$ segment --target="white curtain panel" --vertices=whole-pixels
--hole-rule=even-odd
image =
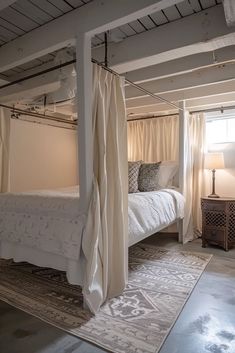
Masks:
[[[186,200],[184,221],[183,222],[183,244],[198,237],[201,231],[201,213],[200,200],[204,192],[204,188],[205,184],[204,179],[204,164],[205,142],[205,118],[204,114],[192,114],[194,115],[187,114],[185,122],[185,139],[184,143],[185,155],[185,160],[184,164],[185,168],[184,175],[184,184],[183,193]]]
[[[95,64],[93,67],[93,136],[94,150],[93,171],[94,175],[92,199],[90,205],[83,240],[83,250],[85,257],[85,276],[83,290],[85,302],[93,313],[97,312],[102,304],[108,299],[121,294],[127,282],[128,272],[128,187],[127,183],[128,179],[127,165],[127,130],[126,115],[124,93],[124,81],[120,78],[108,72]]]
[[[183,223],[183,242],[185,243],[197,237],[201,231],[201,216],[200,199],[204,192],[204,171],[203,167],[205,144],[205,119],[203,114],[188,115],[186,116],[184,150],[185,150],[184,175],[184,188],[183,193],[186,200],[185,211],[185,215]],[[169,117],[156,118],[130,122],[128,124],[128,156],[129,160],[142,160],[146,162],[154,162],[162,160],[179,160],[179,120],[178,116],[167,116]]]
[[[137,121],[128,122],[128,160],[133,161],[142,160],[148,163],[153,162],[164,160],[178,160],[179,142],[179,120],[178,116],[169,116],[165,117],[148,119]]]
[[[9,190],[10,184],[10,169],[9,171],[10,163],[10,151],[9,153],[10,145],[10,110],[4,108],[0,108],[0,191],[1,193],[10,191]]]

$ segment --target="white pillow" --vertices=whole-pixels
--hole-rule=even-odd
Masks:
[[[159,169],[159,178],[158,183],[161,188],[165,188],[171,186],[172,186],[173,179],[176,174],[178,171],[178,163],[174,161],[162,161],[162,162]]]

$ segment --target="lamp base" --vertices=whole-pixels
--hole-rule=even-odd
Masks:
[[[220,198],[220,196],[216,194],[212,194],[208,195],[208,198]]]

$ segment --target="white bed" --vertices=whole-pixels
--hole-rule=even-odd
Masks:
[[[64,189],[49,191],[49,190],[33,192],[9,194],[4,194],[0,195],[0,258],[12,258],[16,261],[26,261],[39,266],[50,267],[65,271],[69,282],[73,284],[82,284],[83,263],[80,251],[85,219],[80,213],[78,205],[79,191],[78,187],[74,187]],[[179,192],[169,189],[165,189],[153,192],[129,194],[129,247],[150,235],[159,231],[183,217],[184,205],[184,198]]]

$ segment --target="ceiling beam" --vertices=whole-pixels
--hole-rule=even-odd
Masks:
[[[221,65],[214,67],[207,68],[176,76],[171,77],[158,80],[151,81],[141,84],[141,88],[142,87],[152,93],[159,94],[166,92],[183,90],[188,88],[201,87],[206,85],[210,85],[235,79],[235,63],[229,63],[227,64]],[[132,86],[127,86],[125,92],[126,90],[126,97],[127,99],[146,96],[146,94]]]
[[[118,0],[95,0],[84,6],[62,16],[44,25],[5,45],[0,50],[0,72],[2,72],[47,54],[51,52],[73,44],[75,43],[75,37],[77,32],[84,33],[91,36],[97,33],[105,31],[132,21],[154,12],[159,11],[172,5],[182,2],[184,0]]]
[[[222,106],[225,104],[231,103],[235,103],[235,92],[214,96],[209,97],[205,97],[189,100],[186,101],[186,105],[187,109],[196,110],[194,109],[199,109],[210,106],[218,105]],[[145,116],[150,114],[150,115],[162,113],[165,111],[169,112],[170,111],[175,111],[175,109],[164,103],[159,103],[161,104],[155,104],[143,107],[128,108],[127,111],[128,116],[140,115]]]
[[[231,46],[216,50],[213,52],[201,53],[174,60],[169,61],[137,70],[129,72],[124,76],[128,79],[136,83],[140,83],[169,77],[178,75],[214,65],[216,65],[232,61],[235,61],[235,46]]]
[[[118,72],[123,73],[135,70],[191,55],[210,51],[232,45],[235,45],[235,32],[234,28],[229,28],[226,23],[222,4],[170,23],[161,26],[151,30],[128,38],[118,43],[111,43],[108,48],[109,58],[109,66]],[[103,47],[93,49],[93,55],[98,61],[103,60]]]
[[[16,103],[21,100],[34,98],[34,97],[49,93],[58,90],[61,86],[61,82],[53,76],[44,75],[27,81],[22,84],[12,86],[1,89],[0,103]]]
[[[200,87],[191,88],[178,91],[169,92],[159,95],[162,97],[170,101],[175,102],[183,100],[198,99],[198,98],[214,96],[223,94],[228,93],[235,92],[235,80],[230,80],[232,81],[228,81],[206,86]],[[141,97],[133,99],[127,99],[126,104],[127,108],[143,107],[156,104],[156,100],[150,97]],[[159,104],[161,103],[159,100]]]

